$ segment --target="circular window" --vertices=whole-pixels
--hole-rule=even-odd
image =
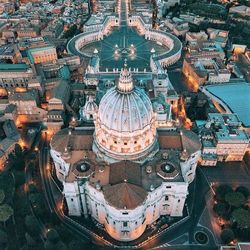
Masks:
[[[166,173],[170,173],[174,172],[175,169],[173,165],[168,162],[166,163],[165,163],[161,165],[161,170]]]
[[[88,163],[84,162],[79,162],[81,163],[78,163],[77,167],[76,167],[79,172],[85,172],[89,170],[90,169],[90,165]]]

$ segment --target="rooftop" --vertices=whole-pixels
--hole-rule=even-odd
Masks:
[[[215,97],[219,98],[219,100],[223,102],[232,112],[237,114],[239,118],[242,122],[245,127],[250,127],[250,97],[249,99],[250,93],[250,84],[245,82],[241,82],[237,83],[218,85],[211,85],[204,88],[209,92]]]
[[[29,65],[22,63],[18,64],[14,64],[0,63],[0,71],[26,71],[30,68]]]

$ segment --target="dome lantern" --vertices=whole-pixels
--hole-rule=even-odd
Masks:
[[[127,67],[127,62],[125,59],[124,66],[124,67],[121,71],[117,87],[120,92],[125,93],[131,92],[133,90],[134,86],[131,74]]]

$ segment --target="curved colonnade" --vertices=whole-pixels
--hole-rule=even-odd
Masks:
[[[143,21],[142,17],[138,15],[129,17],[128,22],[128,26],[135,27],[140,35],[144,35],[147,40],[155,41],[158,44],[166,46],[168,49],[167,51],[161,54],[155,54],[151,57],[154,61],[158,61],[162,66],[168,66],[173,64],[179,60],[181,56],[182,44],[179,39],[175,36],[169,33],[163,31],[152,29],[149,24],[147,24]],[[110,32],[113,27],[119,26],[119,20],[116,16],[110,16],[105,19],[101,29],[99,24],[97,27],[92,27],[92,31],[82,33],[72,38],[67,45],[67,49],[70,54],[78,55],[79,56],[92,57],[93,55],[81,50],[84,46],[90,43],[101,40]]]

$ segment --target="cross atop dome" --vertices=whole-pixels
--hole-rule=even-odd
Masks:
[[[127,67],[127,59],[125,59],[124,64],[123,70],[122,68],[121,71],[117,87],[119,91],[124,93],[131,92],[134,87],[133,80],[130,72]]]

